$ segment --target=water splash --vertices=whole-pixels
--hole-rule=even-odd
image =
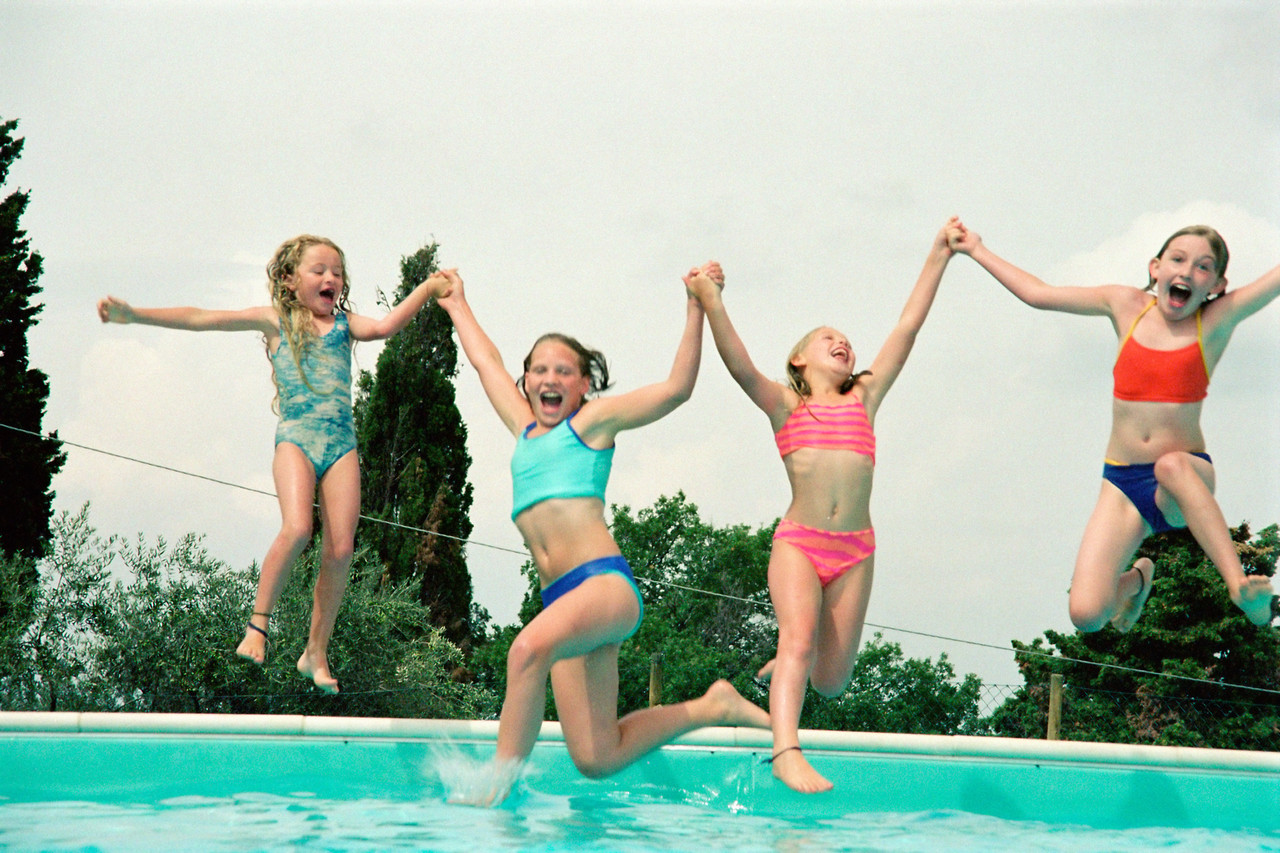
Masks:
[[[529,768],[526,762],[517,760],[501,761],[479,759],[446,740],[431,745],[422,769],[424,776],[436,779],[445,792],[447,803],[491,807],[506,801],[517,785],[529,775]]]

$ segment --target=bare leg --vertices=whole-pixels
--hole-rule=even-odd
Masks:
[[[620,577],[606,574],[591,578],[544,610],[521,631],[509,650],[507,669],[507,687],[501,714],[495,759],[499,761],[523,761],[533,748],[542,723],[548,678],[556,661],[580,656],[611,645],[615,647],[634,625],[641,612],[630,585]],[[616,701],[612,715],[616,721]]]
[[[1086,526],[1072,576],[1069,599],[1069,611],[1073,623],[1082,632],[1093,632],[1101,629],[1127,608],[1132,610],[1131,603],[1142,587],[1145,579],[1139,570],[1127,567],[1149,530],[1137,510],[1124,494],[1110,482],[1103,481],[1097,504]]]
[[[268,630],[268,620],[286,583],[293,564],[311,538],[312,502],[315,490],[314,471],[309,461],[298,447],[282,442],[277,446],[273,462],[273,475],[282,517],[282,527],[263,560],[251,623],[264,631]],[[261,665],[265,659],[266,634],[247,628],[244,638],[235,651],[239,656]]]
[[[644,755],[682,734],[707,726],[726,725],[766,728],[769,724],[768,714],[742,697],[727,680],[718,680],[699,698],[672,705],[650,707],[631,712],[619,720],[617,716],[617,657],[619,647],[615,644],[598,649],[586,655],[557,662],[551,672],[553,692],[569,752],[579,770],[590,778],[601,778],[617,772]]]
[[[823,591],[812,564],[797,548],[785,542],[774,541],[768,572],[769,588],[779,626],[778,650],[774,660],[769,695],[769,714],[773,737],[772,774],[793,789],[805,793],[830,790],[833,784],[812,767],[799,749],[799,724],[806,689],[817,658]]]
[[[1156,494],[1157,505],[1171,524],[1184,523],[1213,563],[1226,584],[1231,599],[1255,625],[1267,625],[1271,620],[1271,600],[1274,593],[1269,578],[1261,575],[1245,575],[1223,514],[1213,494],[1215,479],[1212,463],[1188,453],[1176,452],[1161,456],[1154,466],[1159,487]]]
[[[307,645],[297,664],[299,672],[311,678],[317,687],[326,693],[338,693],[338,682],[331,674],[327,657],[327,650],[347,583],[354,545],[354,536],[359,513],[360,495],[360,475],[357,455],[354,449],[331,466],[322,479],[319,487],[322,530],[322,548],[320,568],[315,583],[310,631]]]
[[[639,605],[629,584],[618,576],[602,575],[590,579],[543,611],[521,631],[508,656],[508,688],[503,706],[495,758],[497,768],[492,789],[477,802],[488,806],[504,799],[514,775],[510,770],[528,758],[540,730],[548,675],[551,680],[567,748],[579,771],[592,778],[614,773],[647,752],[684,732],[708,725],[768,725],[768,714],[741,697],[728,682],[718,681],[698,700],[637,711],[617,720],[617,658],[620,639],[629,633],[639,615]]]

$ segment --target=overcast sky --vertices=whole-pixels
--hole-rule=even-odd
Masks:
[[[538,333],[562,330],[606,351],[619,391],[665,377],[684,321],[683,270],[714,257],[727,270],[727,307],[758,366],[779,376],[789,347],[814,325],[839,327],[867,365],[898,315],[937,228],[957,213],[998,253],[1056,284],[1145,283],[1146,262],[1173,229],[1202,220],[1222,230],[1232,252],[1229,282],[1242,286],[1280,261],[1280,5],[1270,1],[1209,3],[872,2],[526,3],[72,3],[0,2],[0,117],[19,120],[26,147],[3,191],[32,190],[23,225],[45,260],[43,317],[31,336],[31,360],[52,382],[45,426],[70,441],[269,491],[274,423],[269,369],[258,337],[98,325],[93,302],[108,292],[139,304],[237,308],[266,302],[264,265],[279,242],[302,231],[328,235],[346,251],[357,311],[377,315],[376,289],[394,290],[400,257],[435,239],[443,264],[459,266],[476,313],[514,370]],[[1114,336],[1106,320],[1032,311],[964,257],[953,260],[913,355],[878,416],[878,472],[872,508],[880,551],[868,619],[912,656],[947,656],[989,683],[1019,683],[1010,652],[980,648],[1070,628],[1065,599],[1076,548],[1096,496],[1108,429]],[[640,508],[681,489],[713,524],[766,524],[784,512],[789,492],[766,419],[729,378],[708,338],[693,400],[659,423],[621,436],[608,501]],[[73,448],[55,484],[59,511],[86,503],[101,534],[204,535],[210,552],[238,567],[261,559],[280,522],[275,500]],[[1215,375],[1203,418],[1227,521],[1280,522],[1276,425],[1280,420],[1280,306],[1242,325]],[[465,364],[457,385],[473,463],[475,541],[520,550],[510,516],[509,437]],[[475,596],[501,623],[513,622],[524,586],[518,554],[470,546]],[[374,368],[378,346],[359,346],[359,366]]]

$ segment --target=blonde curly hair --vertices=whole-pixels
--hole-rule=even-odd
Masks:
[[[308,234],[303,234],[290,239],[281,244],[266,267],[271,303],[280,319],[281,333],[288,342],[292,356],[303,380],[311,390],[316,391],[307,379],[301,361],[306,350],[317,337],[311,312],[301,304],[295,291],[287,285],[297,275],[298,267],[305,252],[316,244],[326,246],[337,252],[342,265],[343,285],[336,301],[336,308],[345,313],[350,311],[348,300],[350,282],[344,253],[334,242],[326,238]]]

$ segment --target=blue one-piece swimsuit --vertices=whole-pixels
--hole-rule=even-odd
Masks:
[[[282,333],[280,344],[272,357],[280,414],[275,444],[286,442],[297,446],[312,463],[318,481],[335,462],[357,447],[351,397],[351,341],[346,313],[337,313],[332,329],[326,334],[311,341],[300,358],[305,379],[299,371],[286,337]]]

